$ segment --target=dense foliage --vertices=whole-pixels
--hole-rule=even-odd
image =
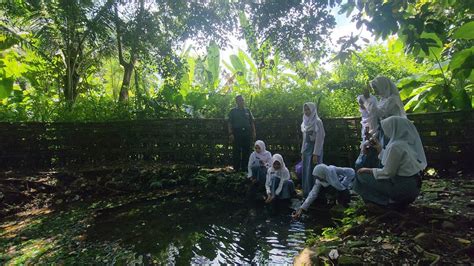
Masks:
[[[309,101],[319,102],[322,116],[354,116],[359,114],[355,98],[366,85],[367,81],[380,74],[388,76],[397,82],[408,111],[417,112],[472,109],[474,53],[473,47],[474,27],[472,7],[465,1],[456,0],[444,1],[363,1],[296,1],[278,5],[271,1],[255,4],[247,2],[211,1],[208,6],[191,1],[154,1],[144,0],[133,2],[115,0],[91,1],[7,1],[1,4],[0,45],[0,121],[92,121],[160,118],[165,117],[223,117],[232,105],[235,94],[243,94],[257,117],[300,117],[302,103]],[[364,25],[376,36],[387,40],[382,44],[372,44],[362,48],[357,45],[359,36],[352,36],[341,39],[341,50],[336,53],[325,43],[336,22],[330,12],[330,8],[339,8],[340,12],[351,15],[359,27]],[[224,58],[221,51],[227,48],[232,34],[245,41],[247,48]],[[329,69],[321,67],[323,58],[333,58],[333,66]]]
[[[416,56],[419,62],[430,67],[425,71],[400,80],[398,85],[401,90],[401,97],[406,103],[405,108],[410,111],[468,110],[472,109],[472,102],[474,74],[473,70],[474,66],[474,6],[471,1],[453,0],[433,0],[429,1],[413,0],[405,1],[401,0],[383,1],[350,0],[341,6],[341,12],[354,13],[353,20],[357,22],[358,27],[364,26],[378,37],[386,38],[395,33],[401,42],[405,43],[405,50]],[[339,55],[342,59],[352,53],[350,48],[358,36],[347,41]]]

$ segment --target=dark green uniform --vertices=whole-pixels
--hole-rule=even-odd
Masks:
[[[254,118],[252,114],[248,108],[241,109],[235,106],[229,113],[228,118],[232,128],[232,132],[234,136],[233,151],[233,166],[236,171],[246,170],[250,154],[252,134],[252,125]]]

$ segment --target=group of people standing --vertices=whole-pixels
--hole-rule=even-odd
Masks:
[[[427,163],[420,137],[413,123],[408,120],[397,88],[391,80],[380,75],[369,83],[362,95],[357,97],[361,115],[362,133],[361,152],[355,164],[355,169],[323,164],[323,150],[325,135],[324,125],[318,114],[316,104],[309,102],[304,104],[301,128],[303,142],[301,147],[302,165],[301,186],[304,202],[292,216],[297,219],[318,197],[323,188],[333,187],[340,195],[341,203],[347,204],[350,199],[350,190],[360,195],[365,202],[384,206],[403,207],[414,201],[420,192],[422,171],[426,168]],[[250,142],[256,137],[254,118],[249,109],[245,108],[243,96],[236,96],[237,106],[230,111],[228,126],[230,138],[233,142],[233,166],[235,171],[247,171],[247,176],[252,182],[252,188],[265,187],[265,202],[269,203],[276,199],[289,199],[295,195],[295,187],[282,155],[269,153],[263,140],[256,140],[254,147],[254,151],[250,154]],[[372,88],[379,99],[369,93]]]

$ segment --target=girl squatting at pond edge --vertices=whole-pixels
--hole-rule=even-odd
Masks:
[[[308,196],[302,204],[301,206],[292,216],[295,220],[301,216],[303,210],[307,210],[312,203],[317,199],[322,189],[331,187],[335,189],[340,196],[338,200],[342,205],[347,206],[350,200],[350,196],[349,189],[351,189],[355,175],[355,171],[351,168],[342,167],[338,167],[331,165],[319,164],[315,166],[312,174],[315,180],[314,185]]]
[[[254,152],[250,155],[248,165],[248,172],[247,177],[251,179],[253,183],[265,184],[266,180],[266,177],[268,169],[271,165],[272,161],[272,154],[266,150],[266,144],[261,140],[256,140],[254,148]]]
[[[275,154],[272,158],[272,167],[269,168],[267,172],[266,181],[265,185],[267,196],[265,200],[266,203],[270,203],[275,198],[284,200],[289,199],[295,194],[294,182],[290,178],[290,174],[288,169],[285,165],[283,158],[280,154]]]
[[[422,143],[416,128],[411,121],[405,118],[396,116],[392,116],[381,121],[381,126],[386,136],[390,139],[385,149],[377,142],[375,147],[379,155],[381,166],[377,168],[360,168],[354,184],[354,191],[358,193],[366,202],[370,202],[385,206],[392,206],[398,208],[402,208],[413,202],[419,194],[421,187],[421,173],[427,167],[427,162]]]

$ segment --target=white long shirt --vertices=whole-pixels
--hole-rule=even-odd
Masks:
[[[367,107],[368,107],[368,110],[371,115],[375,115],[378,119],[382,119],[386,118],[390,116],[398,116],[405,117],[406,119],[406,114],[402,106],[400,106],[399,101],[397,97],[392,95],[387,98],[383,98],[377,103],[369,103]]]
[[[372,171],[375,179],[388,179],[395,176],[403,176],[407,177],[412,176],[418,173],[420,168],[420,162],[418,162],[408,150],[407,144],[401,143],[397,143],[381,151],[378,158],[382,158],[385,153],[385,163],[383,168],[373,168]]]
[[[363,109],[359,107],[359,110],[361,114],[361,124],[363,128],[369,127],[370,131],[376,129],[378,125],[377,116],[376,114],[373,114],[369,112],[369,108],[370,108],[377,105],[377,101],[376,97],[372,94],[367,100],[363,95],[359,95],[357,98],[358,103],[361,99],[365,108],[366,109]]]
[[[328,175],[326,178],[329,180],[322,180],[316,179],[313,187],[308,196],[301,206],[302,209],[307,210],[314,201],[318,196],[322,185],[324,187],[332,186],[336,189],[340,191],[346,190],[351,188],[353,181],[355,177],[355,173],[354,169],[350,168],[342,167],[336,167],[332,166],[335,170],[336,175]]]
[[[278,186],[275,192],[276,195],[279,195],[282,189],[283,185],[285,181],[290,179],[290,175],[289,171],[285,166],[284,168],[279,170],[274,170],[273,167],[269,168],[267,172],[266,181],[265,185],[267,194],[271,194],[271,184],[272,180],[271,180],[273,176],[276,176],[280,178],[280,181]]]
[[[315,143],[313,151],[313,155],[321,156],[323,152],[323,147],[324,143],[325,133],[324,127],[322,121],[318,118],[316,122],[317,123],[318,131],[314,132],[316,133],[314,142]],[[306,141],[306,133],[303,133],[303,140],[301,149],[301,153],[303,153],[305,149]]]
[[[248,172],[247,177],[251,177],[252,175],[252,169],[251,171],[252,166],[257,166],[261,165],[267,167],[267,168],[270,167],[272,159],[272,155],[269,151],[265,151],[263,156],[260,156],[261,158],[263,157],[263,159],[259,159],[257,156],[255,151],[253,152],[252,152],[249,158],[248,167]]]

